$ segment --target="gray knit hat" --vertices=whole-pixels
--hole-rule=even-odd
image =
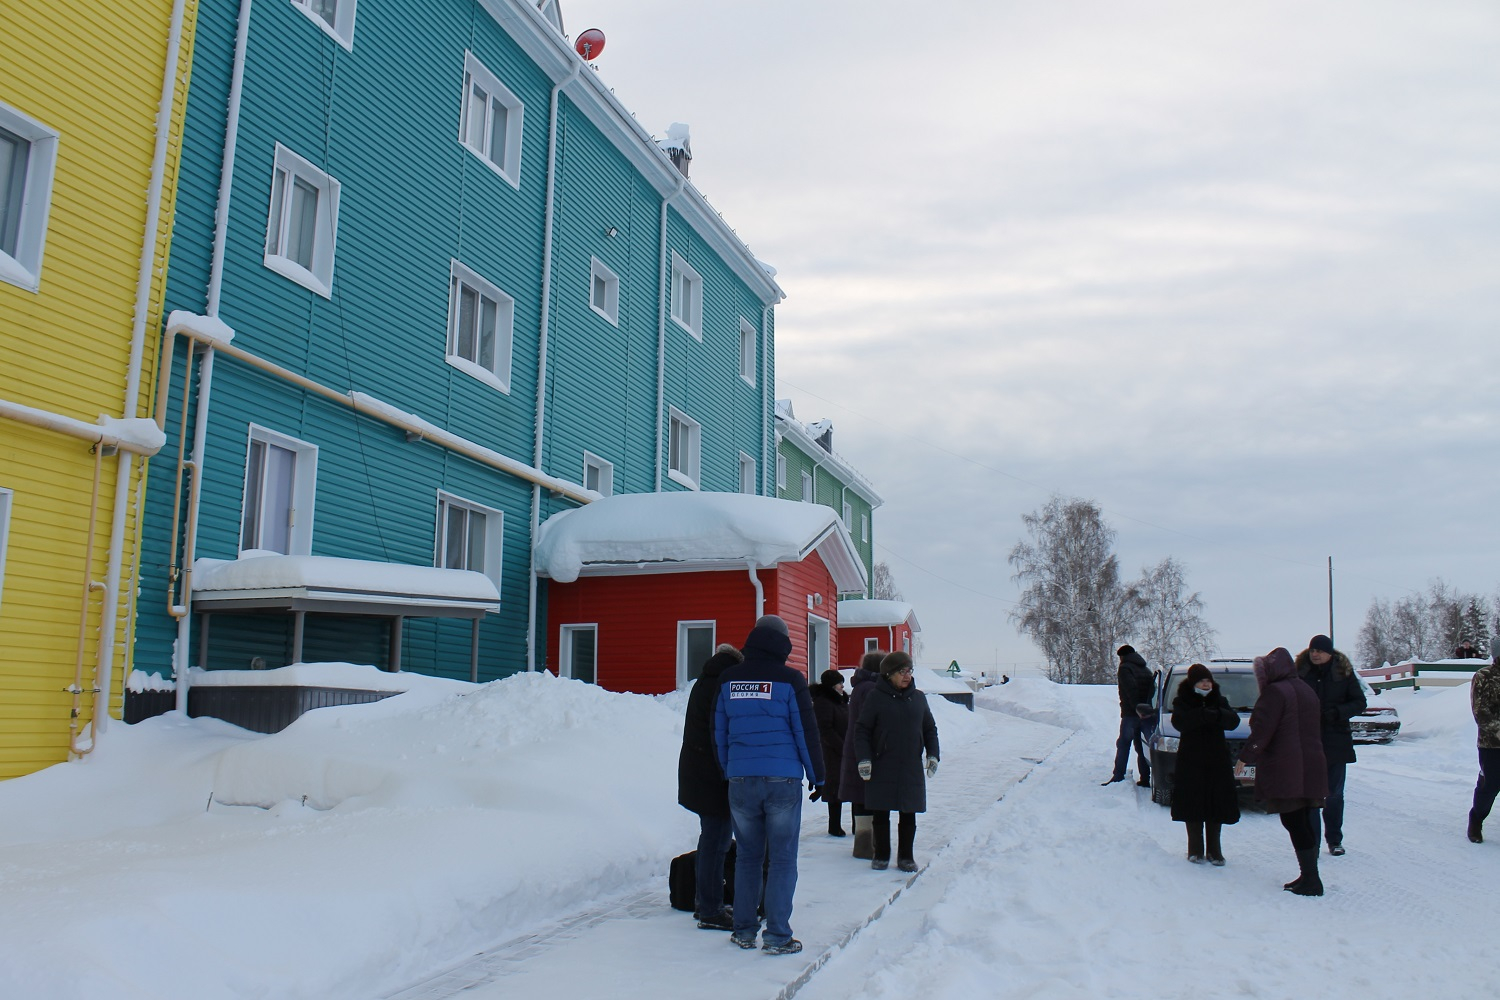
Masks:
[[[760,617],[754,624],[754,628],[768,628],[780,633],[782,635],[789,637],[789,629],[785,621],[781,617],[771,614]]]

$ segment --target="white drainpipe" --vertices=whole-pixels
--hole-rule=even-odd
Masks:
[[[162,90],[158,108],[155,142],[147,200],[147,213],[138,276],[123,413],[126,419],[138,416],[147,317],[149,309],[171,127],[184,18],[185,0],[175,0],[171,15]],[[96,686],[93,731],[96,736],[108,728],[119,591],[124,552],[124,536],[133,460],[131,451],[123,451],[118,464],[96,664]]]
[[[668,242],[667,237],[668,208],[672,200],[682,192],[687,178],[679,175],[673,191],[663,197],[660,213],[659,311],[658,324],[657,409],[655,460],[655,492],[661,492],[663,477],[663,435],[666,403],[665,398],[666,315],[668,294],[667,283]]]
[[[544,238],[539,329],[536,406],[533,467],[543,471],[545,405],[554,219],[554,197],[556,182],[556,149],[559,115],[560,91],[577,77],[584,63],[576,60],[569,74],[553,86],[550,97],[548,154],[544,217]],[[530,526],[531,552],[528,577],[528,613],[526,647],[526,664],[528,672],[536,670],[536,639],[538,608],[538,577],[535,562],[535,544],[540,522],[541,486],[534,483],[532,488]]]
[[[755,561],[748,561],[747,565],[751,582],[755,592],[755,618],[757,622],[764,614],[764,594],[762,585],[758,577],[757,567]]]
[[[187,713],[189,685],[188,677],[191,623],[192,576],[203,473],[214,360],[212,344],[205,346],[200,367],[192,461],[193,475],[182,567],[181,601],[174,655],[174,671],[177,710]],[[221,165],[221,177],[215,217],[215,228],[210,279],[207,291],[206,315],[215,318],[219,316],[240,111],[253,0],[241,0],[231,85],[227,108],[225,141]],[[161,391],[165,392],[170,380],[170,367],[164,371]],[[192,343],[187,348],[185,365],[192,365]]]

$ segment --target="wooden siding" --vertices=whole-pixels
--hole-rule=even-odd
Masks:
[[[570,584],[548,582],[547,670],[559,673],[561,627],[572,624],[598,624],[598,683],[609,690],[658,695],[677,689],[677,648],[678,622],[714,620],[716,641],[741,646],[755,621],[755,594],[745,570],[711,572],[594,577],[584,577]],[[765,569],[759,572],[763,589],[769,586],[777,573]]]
[[[837,601],[832,577],[818,553],[814,552],[800,563],[782,563],[777,568],[777,584],[774,604],[768,594],[767,611],[781,616],[788,624],[793,644],[789,665],[805,674],[809,673],[807,652],[810,613],[829,620],[829,664],[838,664],[838,634]],[[823,602],[810,610],[807,599],[810,594],[821,594]]]
[[[842,504],[846,501],[851,505],[851,522],[846,527],[865,570],[866,580],[866,596],[871,596],[874,572],[874,522],[873,509],[867,501],[826,468],[819,465],[815,456],[808,453],[788,439],[782,438],[777,453],[786,460],[786,486],[773,494],[783,499],[803,501],[801,474],[806,472],[813,476],[814,502],[829,507],[842,517]],[[862,515],[870,518],[870,538],[866,541],[861,538],[860,519]]]
[[[0,281],[0,397],[88,422],[99,416],[144,416],[147,391],[136,413],[123,414],[156,129],[169,37],[171,0],[148,0],[128,8],[102,3],[10,5],[5,18],[7,58],[0,60],[0,101],[60,132],[39,290],[34,293]],[[96,591],[83,614],[84,581],[105,581],[119,457],[102,462],[93,556],[85,566],[94,457],[86,441],[0,419],[0,486],[14,491],[0,622],[0,778],[21,775],[67,758],[72,697],[62,689],[73,683],[80,628],[85,638],[83,687],[94,687],[104,596]],[[183,40],[169,141],[142,362],[142,386],[150,386],[164,281],[196,1],[185,5]],[[114,680],[120,682],[128,668],[127,628],[139,529],[135,492],[144,478],[145,462],[133,461],[116,606]],[[82,699],[80,730],[92,723],[96,700],[90,693]]]
[[[841,655],[840,666],[849,668],[857,667],[865,651],[865,640],[872,638],[877,641],[879,649],[887,653],[905,649],[903,642],[911,637],[911,629],[906,623],[896,626],[856,627],[842,627],[838,630]]]

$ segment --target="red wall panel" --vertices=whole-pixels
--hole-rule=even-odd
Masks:
[[[840,666],[855,668],[864,654],[866,638],[875,638],[879,649],[888,652],[904,649],[903,640],[910,637],[912,633],[909,626],[904,623],[898,626],[844,627],[839,629],[839,648],[847,654],[841,658]]]

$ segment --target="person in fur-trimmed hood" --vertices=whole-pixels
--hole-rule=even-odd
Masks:
[[[1332,855],[1341,856],[1346,853],[1343,844],[1344,789],[1348,764],[1356,761],[1350,719],[1366,710],[1367,702],[1352,664],[1346,655],[1335,649],[1330,637],[1319,634],[1311,638],[1308,648],[1296,656],[1295,665],[1298,676],[1312,688],[1319,698],[1321,713],[1321,736],[1328,769],[1328,794],[1321,815],[1321,824],[1315,819],[1314,828],[1320,827]]]

